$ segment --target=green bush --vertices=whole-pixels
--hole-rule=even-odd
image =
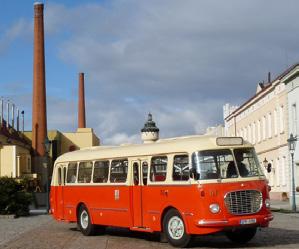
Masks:
[[[24,216],[29,214],[29,205],[32,201],[32,194],[25,191],[25,182],[23,181],[18,181],[12,178],[4,177],[0,177],[0,214],[13,214],[17,216]]]

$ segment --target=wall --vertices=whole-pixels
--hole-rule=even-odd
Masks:
[[[70,151],[71,147],[74,147],[74,149],[79,149],[85,147],[98,146],[100,142],[98,137],[94,134],[93,129],[89,128],[79,128],[78,127],[77,132],[69,133],[62,133],[61,148],[61,154],[65,153]]]
[[[14,152],[15,150],[15,146],[13,145],[4,145],[1,149],[0,151],[1,155],[1,161],[0,165],[1,167],[1,176],[6,176],[10,177],[14,176],[13,167],[14,160],[15,156]]]

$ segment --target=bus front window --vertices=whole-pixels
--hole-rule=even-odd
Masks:
[[[263,175],[260,169],[259,163],[253,148],[243,148],[241,149],[234,149],[232,154],[232,151],[228,149],[220,150],[210,150],[194,152],[192,155],[192,172],[196,172],[195,178],[199,180],[212,179],[221,179],[243,177],[250,177]]]

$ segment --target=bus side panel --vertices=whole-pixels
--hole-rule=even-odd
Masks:
[[[144,223],[146,227],[149,227],[155,231],[161,231],[162,225],[162,215],[164,210],[168,207],[172,207],[178,210],[182,213],[192,213],[194,209],[193,206],[196,205],[196,201],[194,197],[196,194],[192,188],[193,185],[163,185],[157,186],[150,185],[143,188],[143,194],[144,218]],[[182,215],[184,219],[186,218]],[[192,205],[189,204],[192,203]]]
[[[94,190],[88,203],[91,203],[90,208],[91,206],[93,221],[96,224],[125,227],[132,227],[132,219],[130,211],[131,211],[130,206],[130,186],[108,186],[106,187],[99,187]]]
[[[131,226],[130,205],[130,192],[128,186],[97,186],[66,186],[64,191],[65,203],[65,214],[66,220],[71,221],[76,221],[76,210],[79,203],[83,203],[87,207],[92,219],[93,224],[127,227]]]

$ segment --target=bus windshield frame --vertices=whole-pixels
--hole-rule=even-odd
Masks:
[[[259,163],[258,158],[253,147],[250,148],[223,149],[204,150],[192,153],[192,170],[195,180],[229,179],[238,178],[263,177],[264,175]]]

